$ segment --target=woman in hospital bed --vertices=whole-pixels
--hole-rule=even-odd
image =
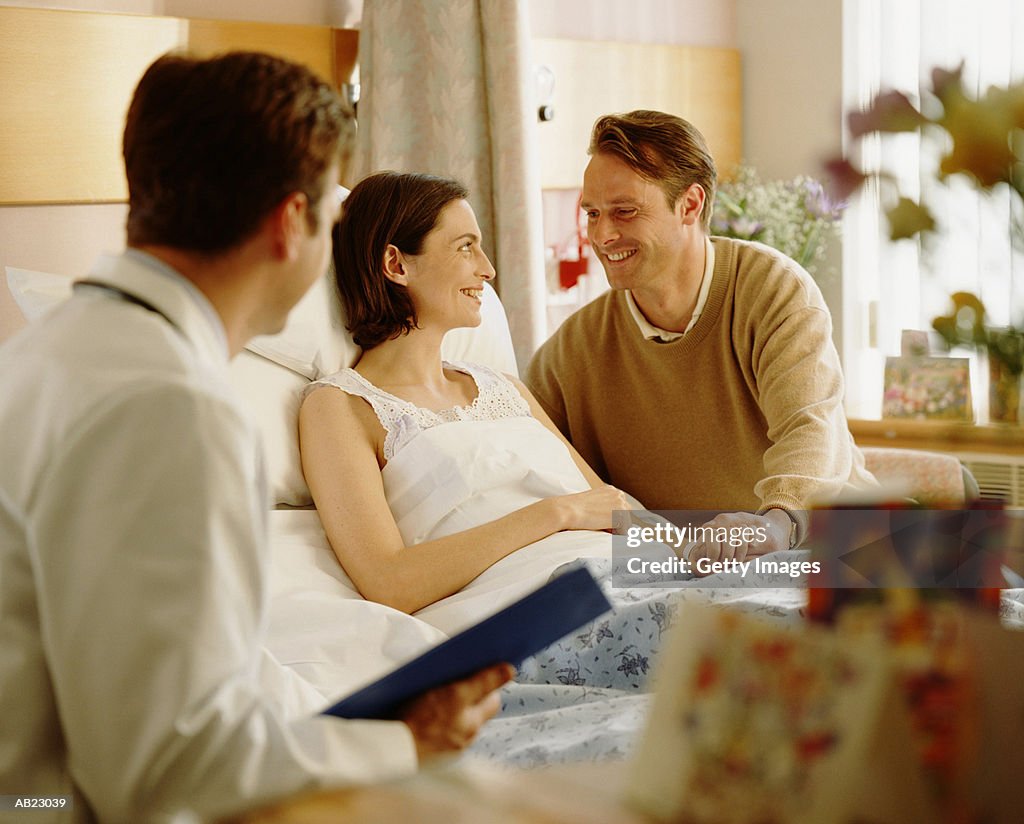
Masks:
[[[298,421],[303,470],[331,546],[346,572],[364,597],[413,614],[449,632],[474,622],[546,581],[558,566],[582,557],[592,559],[597,574],[610,570],[612,512],[632,508],[623,492],[605,484],[565,440],[520,381],[479,365],[443,362],[440,343],[450,329],[480,324],[482,284],[494,278],[494,270],[481,247],[481,233],[463,187],[454,181],[423,175],[384,173],[365,178],[351,193],[335,235],[335,269],[350,331],[363,352],[356,365],[308,386]],[[635,665],[622,667],[621,644],[606,651],[608,678],[595,686],[641,686],[649,667],[646,662],[671,615],[671,593],[650,591],[617,608],[615,625],[640,611],[648,626],[626,654]],[[597,642],[611,645],[612,631],[598,623],[586,648],[593,656]],[[540,678],[551,678],[574,662],[564,660]]]

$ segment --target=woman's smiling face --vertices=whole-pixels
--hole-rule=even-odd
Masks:
[[[495,272],[481,245],[481,233],[472,209],[465,199],[450,201],[439,213],[436,225],[424,239],[421,254],[405,256],[407,286],[415,307],[419,326],[438,324],[446,328],[453,328],[480,325],[483,282],[494,278]]]

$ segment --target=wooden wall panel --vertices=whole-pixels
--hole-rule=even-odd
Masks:
[[[358,58],[358,47],[359,31],[350,29],[333,29],[334,81],[339,87],[343,84],[351,82]]]
[[[168,18],[11,8],[0,8],[0,164],[0,203],[15,204],[121,201],[127,198],[120,151],[124,117],[133,88],[147,65],[157,56],[185,41],[185,21]]]
[[[189,50],[199,55],[206,56],[229,50],[242,50],[261,51],[304,64],[333,84],[335,76],[334,59],[334,44],[331,27],[211,20],[189,20],[187,41]]]
[[[704,134],[721,174],[729,174],[742,158],[742,102],[740,55],[735,49],[548,39],[533,39],[533,64],[549,66],[555,72],[554,120],[538,124],[543,188],[580,188],[587,159],[586,151],[592,125],[599,115],[641,108],[660,109],[687,118]]]

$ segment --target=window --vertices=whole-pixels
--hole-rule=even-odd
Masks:
[[[932,177],[941,149],[915,133],[865,139],[861,148],[864,166],[896,172],[901,191],[910,196],[926,195],[941,229],[929,242],[889,242],[879,199],[887,194],[869,187],[851,205],[844,219],[843,350],[848,383],[848,411],[851,417],[878,417],[881,407],[882,373],[885,356],[899,354],[901,329],[930,329],[930,319],[948,310],[951,291],[975,291],[984,302],[995,325],[1024,324],[1024,251],[1012,245],[1010,197],[1005,191],[989,196],[979,195],[967,182],[952,180],[947,188],[936,183]],[[844,0],[844,109],[863,107],[878,90],[896,88],[913,97],[929,86],[932,67],[954,68],[963,60],[965,86],[977,95],[993,84],[1004,85],[1024,78],[1024,4],[1011,0]],[[983,394],[975,389],[975,401],[984,407]]]

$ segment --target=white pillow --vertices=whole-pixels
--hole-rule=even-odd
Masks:
[[[256,337],[246,345],[247,349],[312,380],[326,377],[354,364],[358,359],[360,351],[345,328],[344,313],[332,268],[316,283],[291,312],[284,330],[277,335]],[[518,374],[506,315],[496,291],[485,282],[481,310],[482,320],[479,327],[454,329],[447,334],[442,346],[442,356],[449,361],[467,360],[491,366],[505,373]]]
[[[311,380],[330,375],[352,364],[358,359],[359,350],[346,330],[332,265],[326,275],[316,281],[309,291],[293,309],[282,332],[272,336],[260,336],[252,339],[245,347],[251,352],[258,354]]]
[[[309,381],[301,375],[249,351],[243,351],[232,360],[230,368],[232,384],[255,420],[263,440],[266,473],[272,504],[304,506],[312,502],[301,468],[298,439],[298,410],[302,391]]]
[[[69,277],[36,271],[20,269],[8,266],[6,270],[6,277],[9,289],[16,303],[27,321],[32,321],[71,295],[73,280]]]
[[[345,328],[332,272],[327,272],[293,310],[285,328],[279,335],[256,338],[233,362],[231,369],[235,387],[251,407],[263,434],[269,484],[274,503],[301,506],[312,504],[312,499],[302,473],[298,447],[298,409],[301,392],[308,380],[327,376],[356,363],[360,351]],[[446,360],[482,363],[505,373],[518,374],[506,315],[496,292],[485,282],[482,300],[482,321],[479,327],[455,329],[449,332],[442,343],[442,355]]]

